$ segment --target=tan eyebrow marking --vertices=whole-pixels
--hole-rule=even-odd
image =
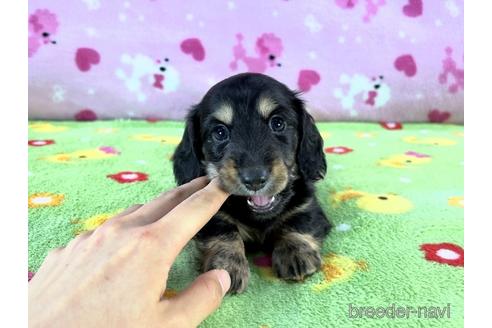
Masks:
[[[216,119],[224,123],[229,125],[232,123],[233,117],[233,109],[231,105],[227,103],[224,103],[212,114]]]
[[[277,107],[277,105],[275,101],[268,97],[261,97],[258,103],[258,105],[257,109],[260,114],[260,115],[266,119],[270,116],[271,112]]]

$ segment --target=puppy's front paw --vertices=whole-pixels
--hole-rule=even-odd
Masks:
[[[318,271],[321,266],[321,258],[319,248],[311,244],[296,238],[297,239],[285,240],[276,245],[272,254],[272,261],[273,269],[279,278],[287,280],[301,281],[306,277]]]
[[[225,258],[223,253],[220,253],[208,259],[208,261],[204,264],[203,268],[203,272],[215,269],[225,269],[229,274],[231,278],[231,285],[228,293],[234,294],[243,292],[247,286],[249,280],[250,272],[248,262],[246,258],[243,254],[228,254]]]

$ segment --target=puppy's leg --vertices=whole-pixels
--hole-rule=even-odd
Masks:
[[[231,286],[228,293],[241,293],[247,286],[250,274],[248,262],[245,253],[244,244],[236,227],[230,224],[220,224],[216,221],[220,220],[214,217],[200,233],[197,237],[197,243],[202,255],[201,271],[204,272],[215,269],[225,269],[230,274],[231,280]]]
[[[330,228],[330,225],[325,216],[317,204],[311,210],[296,214],[288,219],[274,234],[274,241],[272,257],[273,268],[278,277],[284,279],[289,280],[300,281],[319,270],[321,266],[321,259],[320,250],[323,242]]]

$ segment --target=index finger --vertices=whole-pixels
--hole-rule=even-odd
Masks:
[[[173,245],[172,249],[168,249],[166,253],[168,259],[173,260],[187,243],[211,218],[220,208],[229,195],[220,188],[217,179],[213,179],[207,186],[193,194],[177,206],[161,219],[153,223],[153,228],[157,229],[167,245]]]
[[[124,218],[120,218],[119,220],[137,224],[141,226],[154,222],[161,218],[176,206],[195,192],[206,186],[207,182],[207,177],[199,177],[187,183],[170,190],[162,194],[156,198],[140,207]]]

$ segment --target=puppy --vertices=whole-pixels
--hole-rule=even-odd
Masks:
[[[174,174],[178,184],[183,184],[200,176],[207,175],[210,179],[218,177],[223,189],[232,194],[219,211],[196,236],[202,256],[201,270],[226,269],[231,277],[230,293],[240,293],[246,288],[249,277],[249,268],[244,249],[254,249],[272,253],[273,270],[280,279],[300,281],[317,271],[321,265],[320,248],[331,227],[315,196],[314,182],[324,177],[326,170],[323,142],[311,116],[307,113],[301,100],[283,84],[265,75],[249,73],[244,73],[227,78],[211,88],[199,104],[193,107],[187,118],[184,135],[173,156]]]

